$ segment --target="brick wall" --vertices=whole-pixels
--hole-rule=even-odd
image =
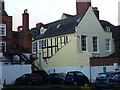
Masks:
[[[6,36],[4,36],[0,37],[1,39],[2,37],[2,42],[6,42],[6,51],[9,52],[12,50],[13,43],[12,39],[13,35],[12,30],[12,16],[2,16],[2,23],[5,24],[6,24]]]
[[[110,66],[114,64],[112,63],[118,63],[120,66],[120,57],[103,57],[101,58],[91,58],[90,61],[90,65],[93,66]]]

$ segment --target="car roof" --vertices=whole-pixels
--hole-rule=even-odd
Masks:
[[[109,72],[102,72],[97,74],[106,74],[115,73],[117,72],[111,71]]]
[[[80,71],[70,71],[66,73],[71,73],[80,72]],[[82,73],[83,72],[81,72],[81,73]]]

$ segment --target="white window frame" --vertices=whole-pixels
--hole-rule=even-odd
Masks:
[[[32,42],[32,53],[36,53],[37,48],[36,43],[37,42]]]
[[[42,40],[39,40],[38,43],[38,50],[42,50]]]
[[[0,36],[6,36],[6,24],[0,24],[0,31]],[[1,29],[2,28],[4,28],[4,30]],[[1,32],[3,31],[4,33]]]
[[[105,39],[106,47],[105,48],[106,52],[111,52],[111,40],[109,39]]]
[[[40,34],[44,34],[46,30],[45,28],[41,27],[40,30]]]
[[[81,36],[81,49],[83,53],[89,52],[88,51],[88,47],[87,49],[88,46],[87,37],[86,35],[82,35]],[[83,42],[82,37],[83,36],[85,37],[85,46],[84,46],[86,50],[83,50],[83,45],[82,40]]]
[[[38,50],[43,50],[43,46],[44,48],[46,44],[46,40],[39,40],[38,43]]]
[[[0,42],[0,47],[3,46],[1,44],[4,44],[5,47],[4,52],[6,52],[6,42]],[[2,52],[0,52],[0,53],[4,53]],[[0,48],[0,50],[1,49],[3,48]],[[3,50],[1,50],[1,51],[2,51]]]
[[[110,32],[111,28],[109,26],[105,26],[105,30],[108,32]]]
[[[99,53],[98,44],[98,37],[97,36],[93,36],[92,40],[93,40],[93,52],[95,53]],[[94,51],[95,47],[96,49],[96,51]],[[95,41],[94,39],[95,37],[96,39]]]

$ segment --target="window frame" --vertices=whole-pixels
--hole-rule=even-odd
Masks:
[[[111,27],[109,26],[105,26],[105,30],[108,32],[112,31],[111,30]]]
[[[0,32],[0,36],[6,36],[6,24],[0,24]],[[4,30],[4,34],[2,34],[2,29],[1,28],[4,28],[3,32]]]
[[[111,40],[109,39],[105,39],[105,51],[107,52],[111,52]],[[107,42],[108,41],[110,42]]]
[[[36,53],[37,47],[37,42],[32,42],[32,49],[32,53]],[[33,44],[35,44],[35,48],[33,48],[34,45]]]
[[[95,53],[99,53],[98,42],[98,37],[97,36],[93,36],[92,38],[93,46],[93,52]],[[94,39],[95,38],[97,39]]]
[[[87,40],[87,36],[85,35],[81,35],[81,51],[84,53],[88,52],[88,47],[87,44],[88,46],[87,42],[88,44]],[[86,37],[84,39],[86,40],[83,41],[82,37]],[[83,45],[85,45],[84,48],[85,46],[85,50],[83,50]],[[82,43],[85,42],[84,44]]]
[[[39,40],[38,43],[38,50],[42,50],[42,40]]]

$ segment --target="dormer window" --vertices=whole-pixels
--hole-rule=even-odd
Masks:
[[[40,30],[40,34],[44,34],[46,30],[45,28],[41,27]]]
[[[105,29],[107,32],[110,32],[110,27],[108,26],[106,26]]]
[[[0,36],[6,36],[6,24],[0,24]]]

